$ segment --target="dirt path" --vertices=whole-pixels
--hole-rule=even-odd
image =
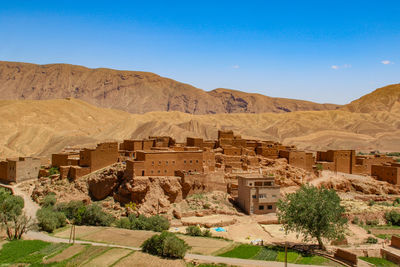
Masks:
[[[250,266],[271,267],[284,267],[286,263],[280,262],[271,261],[253,260],[245,259],[231,258],[215,256],[204,255],[190,254],[186,254],[185,259],[188,260],[195,260],[204,261],[212,263],[221,263],[230,265],[241,266]],[[310,267],[310,265],[294,264],[288,263],[287,266],[290,267]],[[322,267],[324,266],[312,265],[315,267]]]

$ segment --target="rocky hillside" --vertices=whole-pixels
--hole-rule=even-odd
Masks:
[[[392,85],[386,86],[378,89],[344,106],[343,109],[348,111],[355,112],[367,113],[379,111],[385,111],[395,113],[400,113],[400,84],[394,84]]]
[[[284,113],[238,114],[193,115],[180,112],[151,112],[144,114],[133,114],[113,109],[98,108],[83,101],[74,99],[60,99],[56,100],[0,100],[0,157],[6,157],[28,155],[40,155],[45,156],[59,151],[69,145],[87,145],[106,140],[121,140],[125,138],[145,138],[151,135],[170,135],[183,142],[187,136],[197,136],[209,139],[217,139],[217,129],[231,129],[245,137],[280,141],[286,144],[293,144],[302,149],[341,149],[350,148],[361,150],[400,151],[400,112],[389,112],[385,111],[368,113],[359,113],[342,110],[320,111],[304,111]]]
[[[0,99],[9,100],[44,100],[71,97],[83,100],[98,107],[111,108],[139,114],[154,111],[178,111],[193,114],[240,113],[262,113],[266,112],[283,113],[294,111],[317,110],[329,110],[338,108],[338,105],[328,104],[319,104],[307,101],[269,97],[258,94],[250,94],[238,91],[225,89],[218,89],[208,92],[183,83],[148,72],[128,71],[121,71],[101,68],[97,69],[91,69],[80,66],[61,64],[39,65],[24,63],[0,61]]]

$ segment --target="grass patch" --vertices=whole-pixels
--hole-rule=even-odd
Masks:
[[[360,259],[361,259],[372,264],[373,264],[378,267],[397,267],[398,265],[394,263],[382,258],[370,257],[360,257]]]
[[[259,251],[260,251],[262,247],[245,244],[242,244],[229,251],[219,255],[219,256],[226,257],[238,258],[245,259],[249,259],[257,255]]]
[[[52,244],[47,242],[36,240],[17,240],[6,243],[3,247],[0,252],[0,263],[40,263],[45,255],[47,255],[40,251],[43,250]]]
[[[284,248],[280,247],[272,246],[263,247],[246,244],[242,244],[218,256],[237,258],[270,261],[274,261],[285,262],[285,253]],[[311,265],[328,265],[332,262],[330,260],[320,256],[304,254],[288,248],[287,259],[288,263],[302,264]]]

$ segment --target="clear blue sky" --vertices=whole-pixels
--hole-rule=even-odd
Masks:
[[[94,67],[106,67],[119,69],[148,71],[208,90],[221,87],[276,96],[342,104],[351,101],[384,85],[400,82],[400,2],[383,0],[345,1],[153,1],[4,1],[0,1],[0,60],[29,62],[41,64],[54,63],[67,63]]]

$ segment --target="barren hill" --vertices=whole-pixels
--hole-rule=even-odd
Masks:
[[[344,106],[343,109],[353,112],[357,112],[366,113],[378,111],[386,111],[394,113],[400,113],[400,84],[393,84],[378,89]]]
[[[42,100],[72,97],[83,100],[99,107],[111,108],[139,114],[154,111],[178,111],[193,114],[238,113],[260,113],[269,112],[282,113],[305,110],[329,110],[338,108],[338,105],[328,104],[320,104],[307,101],[279,98],[273,98],[258,94],[250,94],[238,91],[225,89],[218,89],[208,92],[183,83],[148,72],[128,71],[121,71],[103,68],[93,69],[75,65],[61,64],[38,65],[25,63],[0,61],[0,99],[9,100]]]
[[[320,111],[303,111],[286,113],[236,114],[194,115],[180,112],[152,112],[144,114],[133,114],[117,110],[96,107],[83,101],[74,99],[59,99],[55,100],[0,100],[0,158],[4,157],[28,155],[47,155],[59,151],[67,145],[85,145],[107,140],[121,140],[125,138],[142,138],[152,135],[171,135],[182,142],[187,136],[197,136],[207,138],[217,138],[217,129],[231,129],[245,137],[277,140],[287,144],[294,144],[303,149],[349,148],[367,150],[377,149],[381,151],[400,151],[400,113],[383,111],[370,113],[359,113],[342,110]]]

